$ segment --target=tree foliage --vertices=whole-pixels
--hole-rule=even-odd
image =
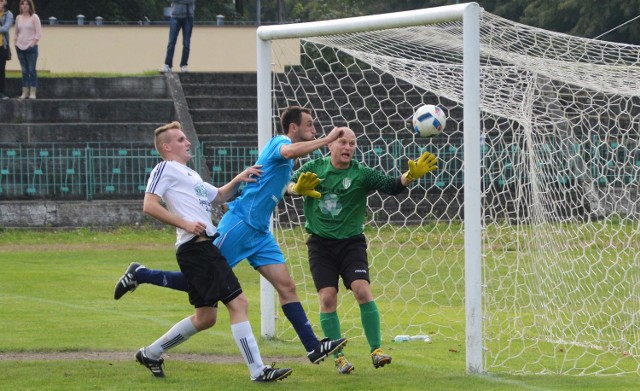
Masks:
[[[589,38],[594,38],[610,30],[600,39],[640,45],[640,18],[629,22],[640,14],[640,0],[476,0],[485,10],[507,19],[543,29]],[[216,15],[224,15],[227,23],[256,23],[264,24],[314,21],[410,10],[466,2],[451,0],[197,0],[196,19],[197,23],[215,23]],[[74,21],[79,13],[91,20],[100,15],[106,23],[135,22],[147,19],[154,21],[167,21],[162,10],[170,4],[169,0],[35,0],[37,14],[44,20],[54,15],[60,21]],[[18,0],[9,0],[9,8],[15,13],[18,8]],[[258,4],[261,13],[258,17]]]

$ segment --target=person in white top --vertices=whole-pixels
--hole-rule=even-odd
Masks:
[[[230,182],[219,188],[203,181],[199,174],[186,165],[192,156],[190,149],[191,144],[183,132],[179,122],[173,122],[155,129],[155,146],[163,160],[155,166],[150,174],[143,203],[143,212],[162,222],[177,227],[176,260],[188,283],[189,302],[195,307],[195,314],[180,321],[161,337],[150,345],[142,348],[136,354],[136,360],[151,371],[155,377],[164,377],[162,353],[180,344],[198,332],[210,328],[216,323],[218,301],[223,302],[229,311],[232,334],[248,368],[252,380],[258,382],[271,382],[286,378],[293,371],[289,368],[275,368],[264,365],[248,319],[248,302],[232,269],[213,242],[217,232],[211,220],[211,202],[224,203],[232,197],[242,182],[255,182],[262,173],[260,166],[251,166],[233,178]]]
[[[36,99],[36,92],[38,85],[38,80],[36,66],[38,55],[38,45],[41,38],[41,20],[35,12],[34,0],[20,0],[19,5],[19,15],[16,17],[14,42],[16,47],[17,56],[20,63],[22,74],[22,94],[18,99]]]

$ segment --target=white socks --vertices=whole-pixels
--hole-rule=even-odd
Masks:
[[[237,345],[250,372],[252,379],[260,376],[265,366],[262,360],[258,346],[249,321],[243,322],[231,325],[232,334]],[[198,332],[191,321],[191,317],[187,317],[174,325],[170,330],[152,344],[145,348],[145,353],[147,357],[154,360],[158,360],[164,352],[182,343]]]
[[[258,346],[249,321],[245,321],[237,324],[232,324],[231,328],[234,339],[241,352],[252,378],[259,377],[265,367],[262,360]]]
[[[156,360],[160,358],[163,352],[176,346],[185,341],[199,331],[192,325],[191,316],[189,316],[174,325],[170,330],[157,340],[146,348],[145,349],[145,354],[150,358]]]

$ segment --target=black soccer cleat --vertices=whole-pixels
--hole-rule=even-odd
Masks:
[[[319,341],[319,346],[315,349],[307,354],[310,361],[314,364],[318,364],[331,354],[341,351],[347,342],[347,338],[342,338],[335,340],[329,340],[329,338],[325,338]]]
[[[125,293],[129,292],[133,292],[137,287],[138,283],[135,277],[136,270],[140,268],[144,268],[144,266],[136,262],[132,262],[127,269],[120,279],[119,279],[114,288],[114,299],[119,300]]]
[[[287,368],[275,368],[275,362],[270,366],[265,366],[262,373],[257,377],[250,380],[257,382],[274,382],[285,378],[291,375],[293,369]]]
[[[164,361],[163,357],[158,360],[154,360],[147,357],[145,353],[145,349],[141,347],[138,351],[135,356],[136,360],[142,365],[149,369],[154,377],[161,377],[159,378],[165,377],[163,366]]]

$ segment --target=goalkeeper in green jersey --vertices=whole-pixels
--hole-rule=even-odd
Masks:
[[[350,289],[359,305],[363,329],[370,347],[370,353],[374,367],[378,368],[390,363],[392,358],[381,350],[381,333],[379,312],[371,291],[366,239],[363,233],[367,206],[367,195],[374,191],[395,195],[401,193],[415,180],[437,168],[437,158],[427,151],[416,161],[409,160],[409,170],[399,177],[387,176],[358,162],[353,159],[356,143],[356,136],[352,130],[344,127],[342,137],[329,144],[330,156],[309,161],[296,172],[287,188],[287,194],[304,196],[303,208],[306,219],[305,228],[310,235],[307,242],[310,270],[319,295],[321,327],[325,335],[333,340],[341,338],[341,328],[337,310],[337,300],[340,276],[346,289]],[[336,369],[339,373],[348,374],[355,368],[347,361],[343,353],[334,353]]]

